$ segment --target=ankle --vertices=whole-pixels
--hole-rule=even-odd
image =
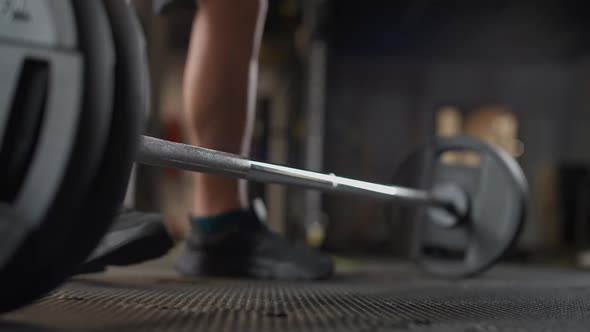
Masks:
[[[191,223],[193,230],[204,235],[214,235],[224,233],[231,229],[235,229],[239,224],[249,217],[249,211],[241,208],[237,208],[226,212],[204,216],[191,216]]]
[[[243,206],[238,199],[233,199],[229,200],[225,199],[212,200],[209,199],[205,200],[195,200],[194,208],[192,212],[192,217],[202,217],[219,216],[231,212],[238,210],[247,210],[247,208]]]

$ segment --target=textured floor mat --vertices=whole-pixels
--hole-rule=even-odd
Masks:
[[[499,268],[482,278],[459,282],[449,282],[426,278],[405,265],[376,264],[341,273],[337,279],[320,283],[291,283],[230,280],[181,280],[167,272],[158,274],[157,270],[128,269],[121,272],[72,281],[31,307],[5,316],[0,323],[0,330],[13,331],[45,330],[128,331],[482,331],[587,331],[590,324],[590,274],[573,271],[552,271],[545,269]]]

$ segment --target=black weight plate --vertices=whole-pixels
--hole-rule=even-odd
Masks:
[[[16,118],[16,122],[8,123],[14,130],[5,131],[6,135],[15,135],[19,138],[13,138],[3,137],[3,157],[10,158],[2,161],[9,163],[11,159],[16,157],[22,160],[17,167],[23,167],[23,172],[19,175],[7,173],[0,174],[2,178],[7,177],[20,178],[9,194],[4,196],[1,203],[7,209],[13,210],[6,216],[13,215],[18,218],[0,217],[1,228],[0,233],[0,282],[4,272],[2,268],[25,240],[25,236],[37,229],[45,220],[66,177],[67,166],[71,163],[73,146],[77,143],[77,136],[82,112],[80,107],[83,91],[81,84],[84,74],[81,54],[70,50],[66,51],[16,45],[10,46],[0,45],[0,70],[6,74],[0,78],[4,84],[0,84],[5,93],[8,89],[8,101],[0,99],[1,106],[0,119],[16,112],[35,113],[39,116],[24,115]],[[11,152],[14,147],[5,146],[16,143],[20,145],[19,137],[26,141],[21,135],[31,135],[26,146],[25,158],[21,159]],[[25,133],[20,131],[23,127],[17,123],[40,120],[40,124],[36,128]],[[46,94],[42,93],[41,100],[30,105],[21,101],[34,99],[39,90],[45,90]],[[38,80],[33,77],[47,69],[49,80]],[[21,75],[30,71],[38,73],[34,75]],[[73,13],[66,11],[59,16],[71,14],[74,21]],[[23,89],[16,93],[10,92],[16,88]],[[12,181],[3,179],[2,183],[7,184]],[[24,82],[17,82],[18,75]],[[15,237],[15,231],[23,236]]]
[[[113,31],[113,38],[116,48],[116,64],[115,99],[113,117],[109,139],[98,173],[93,184],[89,199],[84,205],[85,215],[80,216],[80,222],[75,224],[72,229],[72,237],[68,239],[68,248],[77,248],[77,254],[67,256],[76,267],[84,260],[96,246],[107,230],[123,202],[137,147],[137,140],[142,129],[145,111],[148,107],[149,95],[149,82],[146,49],[143,36],[139,22],[134,12],[127,2],[118,0],[103,0]]]
[[[71,227],[71,235],[66,241],[66,248],[75,248],[76,252],[63,253],[71,266],[78,267],[96,246],[107,230],[123,202],[136,150],[137,139],[144,121],[143,117],[149,98],[149,84],[146,51],[142,32],[137,18],[127,2],[118,0],[104,0],[103,2],[111,24],[116,51],[116,62],[115,99],[110,136],[99,169],[88,198],[83,207],[84,214],[79,216],[79,221]]]
[[[72,4],[77,22],[81,53],[84,58],[84,93],[79,124],[71,157],[58,193],[39,228],[31,233],[8,263],[2,267],[0,291],[2,298],[0,302],[0,311],[12,310],[30,302],[53,288],[67,278],[83,259],[76,260],[71,258],[80,255],[87,256],[91,249],[84,253],[81,249],[69,247],[67,239],[77,235],[72,231],[75,225],[81,222],[80,218],[88,213],[83,207],[97,172],[105,144],[110,131],[110,115],[112,111],[112,82],[114,78],[114,53],[109,22],[101,3],[97,1],[75,0]]]
[[[457,226],[450,228],[441,226],[433,222],[429,207],[409,209],[403,208],[394,208],[397,216],[416,223],[413,240],[413,255],[417,262],[425,271],[441,277],[452,278],[463,278],[477,275],[495,264],[510,248],[518,237],[523,225],[526,211],[527,189],[526,179],[516,161],[502,150],[470,137],[437,138],[433,142],[418,149],[401,166],[393,184],[431,190],[438,185],[450,183],[457,185],[466,192],[469,198],[469,209],[467,217]],[[467,152],[477,156],[479,163],[472,165],[442,162],[442,155],[447,152],[462,153]]]
[[[13,203],[24,182],[36,149],[42,128],[42,122],[49,91],[49,67],[47,63],[30,60],[24,60],[16,90],[11,107],[11,112],[5,127],[6,132],[0,144],[0,173],[2,177],[0,181],[0,201]]]

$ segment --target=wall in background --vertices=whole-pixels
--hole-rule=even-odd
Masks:
[[[337,5],[332,24],[332,43],[328,82],[328,115],[325,169],[343,175],[383,182],[387,182],[396,165],[413,146],[434,133],[434,112],[442,105],[455,105],[465,112],[473,111],[480,106],[488,104],[506,104],[515,112],[520,124],[520,138],[525,144],[525,152],[520,161],[531,184],[532,201],[527,227],[521,242],[521,248],[537,250],[546,246],[552,231],[559,231],[560,226],[547,225],[560,220],[547,220],[547,211],[559,205],[558,198],[549,201],[542,192],[559,186],[547,179],[563,165],[590,165],[590,99],[587,95],[590,81],[587,35],[587,22],[573,4],[554,1],[501,1],[470,4],[465,1],[451,1],[437,10],[437,1],[415,1],[413,5],[400,3],[388,5],[380,1],[369,1],[365,5],[354,7],[348,1]],[[326,197],[325,208],[331,221],[328,233],[328,246],[337,249],[405,253],[408,226],[400,223],[388,229],[383,206],[378,203],[343,197]]]

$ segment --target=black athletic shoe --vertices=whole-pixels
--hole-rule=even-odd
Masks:
[[[167,231],[163,223],[163,216],[153,213],[144,213],[128,209],[124,209],[117,218],[110,230],[105,236],[99,245],[79,270],[78,273],[91,273],[104,271],[107,266],[125,266],[140,263],[163,256],[173,247],[174,241]]]
[[[271,231],[252,213],[244,212],[243,218],[229,229],[220,234],[210,235],[203,235],[194,227],[191,235],[177,263],[177,269],[182,275],[194,277],[207,276],[240,277],[267,279],[298,280],[312,280],[325,279],[332,276],[334,268],[331,259],[307,247],[293,245]]]

